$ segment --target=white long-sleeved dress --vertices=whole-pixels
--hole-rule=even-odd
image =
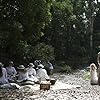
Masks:
[[[36,76],[36,70],[34,68],[30,67],[28,70],[28,74],[30,79],[35,82],[38,82],[38,80]]]
[[[22,81],[27,80],[29,79],[28,72],[23,72],[19,71],[18,78],[18,80]]]
[[[90,80],[91,84],[98,84],[98,78],[97,71],[95,69],[93,72],[93,70],[89,73],[91,73],[91,79]]]
[[[9,80],[13,78],[12,77],[16,75],[17,73],[16,69],[13,67],[8,66],[7,68],[6,66],[7,74]]]
[[[5,84],[9,83],[7,77],[7,72],[5,68],[2,68],[2,72],[3,74],[0,78],[0,84]]]
[[[28,67],[28,71],[29,77],[31,75],[36,76],[36,70],[34,68],[30,67],[29,69]]]
[[[37,77],[38,77],[40,81],[46,81],[46,79],[50,79],[48,75],[46,70],[42,68],[41,68],[37,70]]]

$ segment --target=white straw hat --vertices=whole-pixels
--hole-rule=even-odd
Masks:
[[[38,66],[39,68],[43,68],[45,67],[41,64],[39,64]]]
[[[24,65],[19,65],[18,69],[25,69]]]
[[[29,65],[27,66],[35,67],[33,63],[29,63]]]

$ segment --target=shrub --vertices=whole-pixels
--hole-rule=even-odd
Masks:
[[[72,71],[71,67],[68,65],[64,65],[64,66],[60,68],[60,72],[71,73]]]
[[[27,42],[21,41],[17,44],[19,45],[16,47],[16,58],[20,60],[19,61],[23,62],[24,61],[28,61],[33,58],[32,57],[30,50],[30,49],[32,46],[27,44]]]
[[[90,71],[89,73],[88,71],[84,73],[83,78],[85,80],[90,80]]]
[[[34,55],[35,59],[40,59],[46,61],[50,60],[49,61],[56,59],[55,58],[54,53],[54,49],[51,45],[47,45],[43,43],[41,43],[37,44],[34,48]]]
[[[67,65],[64,61],[62,61],[58,63],[59,68],[59,72],[61,72],[64,73],[62,72],[67,73],[71,73],[72,71],[72,70],[71,66]]]

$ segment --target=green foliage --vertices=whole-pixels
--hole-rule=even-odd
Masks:
[[[0,51],[0,55],[3,54],[8,55],[9,59],[14,59],[18,61],[30,61],[36,59],[47,60],[45,61],[50,60],[50,61],[55,59],[57,61],[62,60],[66,62],[70,59],[71,61],[74,57],[74,62],[76,58],[82,60],[82,59],[87,57],[88,58],[90,50],[90,35],[89,31],[90,19],[90,7],[91,2],[88,0],[0,0]],[[100,3],[95,4],[94,0],[93,0],[95,16],[94,17],[94,28],[93,39],[94,47],[93,45],[94,53],[96,48],[98,48],[99,44],[99,39],[100,35],[99,28],[100,7]],[[70,73],[70,67],[65,64],[64,64],[62,68],[63,72],[69,70]]]
[[[73,8],[70,0],[58,1],[54,0],[56,1],[53,1],[51,9],[52,16],[52,20],[50,24],[49,25],[48,29],[46,31],[46,38],[48,41],[48,42],[52,44],[55,49],[55,54],[56,60],[61,59],[59,60],[63,59],[62,60],[66,58],[67,50],[68,46],[69,36],[70,26],[72,25],[70,25],[72,21],[73,12]]]
[[[51,24],[49,26],[46,32],[45,39],[47,39],[48,43],[50,43],[54,46],[55,50],[55,59],[58,60],[67,60],[72,57],[74,58],[78,57],[77,58],[81,59],[82,57],[86,57],[88,54],[88,42],[87,35],[85,29],[85,25],[82,20],[84,20],[84,18],[82,18],[84,11],[84,9],[85,1],[77,0],[79,1],[71,0],[55,0],[53,3],[51,11],[53,17],[52,18]],[[78,8],[82,9],[80,10],[80,12]]]
[[[34,48],[34,55],[35,59],[40,59],[45,61],[49,61],[47,60],[51,61],[55,59],[54,54],[54,48],[52,46],[44,44],[45,43],[41,43],[37,44]]]
[[[19,61],[28,61],[34,58],[34,48],[33,50],[34,45],[36,45],[42,36],[45,34],[44,31],[45,26],[47,26],[49,22],[50,24],[51,18],[50,8],[51,6],[51,1],[49,0],[16,0],[12,0],[4,1],[6,0],[1,0],[0,3],[0,42],[1,40],[0,44],[1,48],[0,49],[1,53],[7,53],[5,54],[9,55],[9,59],[13,59]]]
[[[17,60],[18,58],[20,62],[20,58],[22,61],[28,61],[32,59],[32,54],[30,57],[30,52],[31,54],[30,50],[31,46],[26,43],[27,42],[21,41],[17,44],[19,45],[16,47],[16,54]]]
[[[32,42],[39,40],[37,39],[41,39],[39,38],[44,35],[43,31],[45,26],[48,25],[48,24],[51,20],[51,14],[50,12],[51,2],[48,0],[49,1],[45,0],[21,0],[13,1],[11,0],[7,1],[4,0],[0,1],[0,27],[2,27],[4,28],[2,29],[2,28],[0,30],[3,31],[5,30],[3,30],[7,25],[7,27],[13,27],[13,22],[16,23],[20,23],[16,25],[18,25],[19,29],[16,29],[17,32],[17,30],[21,30],[20,31],[23,36],[24,40],[25,40],[29,43],[34,43]],[[8,28],[6,28],[6,29],[8,32],[9,30],[12,37],[13,32]],[[4,26],[1,25],[4,23],[6,23]],[[7,24],[9,23],[10,21],[10,24]],[[22,29],[19,28],[22,27]]]
[[[90,72],[85,72],[83,76],[83,79],[86,80],[90,80]]]
[[[57,9],[61,10],[65,11],[64,10],[68,13],[66,14],[71,14],[73,10],[73,8],[70,0],[62,0],[64,1],[60,1],[56,2],[58,1],[53,2],[53,7],[54,5]]]
[[[34,59],[40,59],[46,61],[50,60],[54,60],[55,59],[54,56],[54,48],[52,46],[44,44],[45,43],[40,43],[35,46],[29,45],[26,43],[28,42],[20,41],[15,49],[15,54],[13,55],[13,52],[12,55],[14,56],[16,57],[17,61],[21,63],[22,62],[28,63],[28,62],[33,60]]]
[[[25,40],[26,38],[28,42],[34,41],[32,42],[39,40],[42,35],[44,34],[43,31],[45,26],[48,25],[49,21],[50,23],[51,17],[50,8],[51,2],[48,0],[49,1],[43,0],[29,0],[27,1],[25,0],[23,1],[24,0],[20,1],[20,5],[19,7],[20,11],[19,13],[19,17],[18,17],[20,22],[21,22],[24,28],[24,32]],[[23,5],[25,6],[22,6]],[[27,38],[28,37],[30,38]]]
[[[60,68],[60,72],[62,72],[63,74],[63,72],[68,74],[69,73],[73,72],[72,71],[71,67],[68,65],[64,65],[64,66]]]
[[[59,72],[62,72],[63,74],[63,72],[68,74],[69,73],[73,72],[72,71],[72,70],[71,66],[67,65],[64,61],[60,61],[58,64],[59,68]]]

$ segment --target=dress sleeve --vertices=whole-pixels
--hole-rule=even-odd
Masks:
[[[36,76],[36,72],[34,68],[33,71],[33,75]]]
[[[4,75],[7,80],[7,72],[5,68],[3,68],[4,74],[6,75]]]
[[[48,75],[46,70],[44,70],[45,74],[45,79],[50,79],[50,77]]]
[[[13,67],[13,68],[14,75],[18,74],[17,73],[16,69]]]

